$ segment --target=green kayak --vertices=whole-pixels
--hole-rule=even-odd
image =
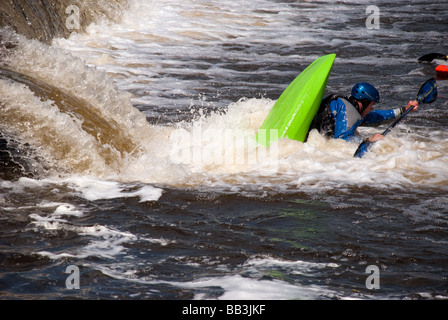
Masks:
[[[325,91],[330,71],[336,56],[335,54],[330,54],[317,59],[298,75],[283,92],[274,105],[257,133],[257,140],[259,144],[268,147],[272,141],[276,141],[280,138],[287,138],[303,142],[305,138],[310,125],[314,117],[318,110]]]

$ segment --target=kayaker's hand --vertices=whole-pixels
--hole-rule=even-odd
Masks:
[[[412,100],[410,101],[409,102],[405,108],[405,110],[403,111],[405,111],[414,106],[416,107],[410,112],[416,112],[418,109],[418,102],[416,100]]]
[[[384,138],[384,136],[378,133],[375,134],[371,137],[369,139],[370,142],[374,142],[376,141],[383,140]]]

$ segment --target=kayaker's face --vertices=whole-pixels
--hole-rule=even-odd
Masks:
[[[361,114],[362,117],[364,117],[373,110],[373,106],[375,103],[375,101],[371,101],[369,105],[365,108]]]

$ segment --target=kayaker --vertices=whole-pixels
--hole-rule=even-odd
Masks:
[[[361,125],[377,125],[385,121],[393,119],[400,116],[404,111],[413,106],[417,106],[412,112],[416,111],[418,107],[418,102],[414,100],[409,101],[406,107],[387,110],[373,110],[374,104],[380,101],[379,93],[373,85],[364,82],[362,83],[357,83],[352,89],[350,97],[346,97],[335,95],[331,95],[323,99],[320,107],[310,126],[308,133],[313,129],[317,129],[320,133],[332,138],[339,139],[343,139],[347,141],[351,141],[357,138],[356,129]],[[385,138],[379,132],[368,139],[372,142]]]

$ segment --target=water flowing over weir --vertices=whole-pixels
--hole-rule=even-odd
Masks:
[[[268,151],[255,145],[255,133],[267,111],[272,105],[272,100],[260,100],[253,104],[244,99],[230,107],[225,118],[219,112],[211,116],[202,115],[193,122],[180,122],[173,126],[150,125],[144,114],[133,106],[128,93],[119,91],[105,72],[87,66],[85,62],[60,49],[52,47],[37,41],[30,41],[21,36],[7,30],[2,35],[9,47],[4,56],[5,66],[0,68],[1,124],[8,136],[35,147],[36,156],[18,160],[32,163],[33,174],[45,173],[44,167],[50,168],[49,172],[79,174],[91,174],[95,176],[114,176],[118,179],[160,182],[180,181],[192,172],[205,170],[230,172],[247,170],[247,164],[256,166],[258,158],[270,161],[267,157],[277,157],[277,153]],[[163,168],[163,170],[154,172],[154,168]],[[191,169],[185,170],[186,165]]]
[[[82,71],[89,71],[83,62],[72,59],[73,75],[82,73],[79,78],[68,79],[69,85],[64,87],[56,80],[55,74],[64,74],[67,70],[70,57],[57,65],[57,52],[55,56],[47,55],[47,61],[44,57],[49,49],[47,45],[56,37],[69,36],[71,32],[83,32],[88,25],[99,20],[118,21],[123,11],[127,6],[126,1],[4,1],[0,9],[0,27],[4,28],[0,33],[0,78],[2,82],[1,95],[2,116],[0,128],[3,132],[2,139],[2,177],[10,179],[26,175],[43,174],[42,162],[48,162],[47,155],[56,160],[64,158],[78,159],[71,169],[86,172],[87,168],[92,167],[93,156],[88,155],[89,146],[79,148],[73,147],[73,141],[79,139],[76,132],[65,132],[72,137],[64,139],[64,134],[52,126],[53,121],[61,121],[45,113],[44,103],[48,110],[54,107],[53,113],[58,112],[60,117],[68,113],[74,122],[79,121],[81,130],[94,138],[102,162],[107,166],[120,166],[119,159],[129,153],[136,152],[136,144],[120,130],[120,124],[113,121],[107,122],[99,104],[111,104],[111,101],[96,100],[95,95],[106,94],[105,92],[93,92],[99,88],[85,80],[86,76]],[[93,99],[94,106],[77,92],[76,87],[90,86],[92,95],[86,99]],[[50,154],[43,153],[43,157],[38,157],[36,151],[29,147],[29,143],[49,149]],[[11,69],[10,60],[13,55],[20,63]],[[70,19],[71,14],[77,14],[76,26]],[[24,50],[31,55],[20,56],[20,50]],[[94,79],[105,83],[104,75],[99,74],[102,79]],[[26,40],[25,38],[38,40],[46,44]],[[32,47],[20,48],[22,43]],[[124,99],[117,98],[116,103],[121,103]],[[39,50],[43,59],[38,61]],[[66,126],[74,123],[62,121]],[[19,152],[26,149],[30,152]],[[111,95],[119,95],[116,91]]]
[[[78,66],[72,64],[75,79],[66,78],[65,74],[61,80],[51,74],[55,69],[58,75],[64,73],[56,70],[63,68],[66,72],[67,65],[58,66],[54,65],[48,68],[53,63],[59,63],[51,57],[47,57],[52,61],[42,61],[42,70],[37,75],[44,77],[39,79],[26,75],[27,69],[22,73],[5,69],[1,69],[2,125],[7,126],[9,131],[19,139],[27,139],[29,143],[42,146],[50,152],[49,157],[63,162],[67,159],[72,161],[72,167],[75,171],[84,172],[89,168],[93,168],[96,161],[110,167],[120,166],[119,158],[136,151],[136,145],[123,129],[124,121],[133,120],[131,115],[121,113],[113,107],[122,110],[122,106],[128,104],[130,111],[140,118],[140,122],[146,121],[144,117],[135,112],[125,95],[121,99],[115,88],[103,88],[104,81],[99,84],[86,80],[82,84],[83,78],[89,78],[88,71],[81,62]],[[33,57],[27,57],[31,60],[20,60],[37,62]],[[82,87],[83,93],[77,92],[77,87]],[[84,90],[87,86],[91,88],[91,93]],[[37,48],[33,48],[30,52],[36,53]],[[64,79],[67,86],[62,85]],[[33,45],[40,46],[39,42]],[[46,50],[44,46],[40,49]]]

